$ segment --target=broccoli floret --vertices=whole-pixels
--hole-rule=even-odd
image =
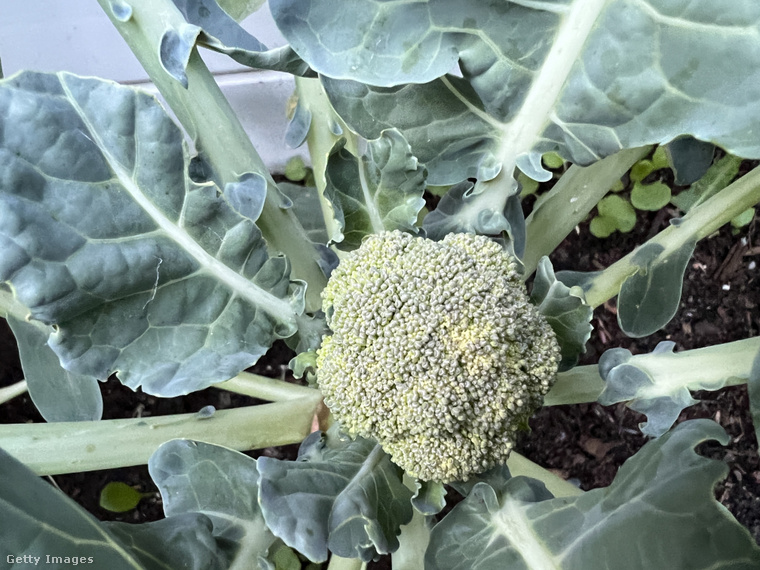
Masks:
[[[506,461],[519,431],[542,402],[555,377],[561,353],[551,326],[529,301],[513,259],[487,237],[452,233],[439,242],[394,231],[368,237],[359,249],[347,255],[335,269],[323,293],[323,306],[332,335],[324,337],[317,359],[318,382],[328,406],[347,434],[375,439],[407,473],[423,480],[460,481]]]

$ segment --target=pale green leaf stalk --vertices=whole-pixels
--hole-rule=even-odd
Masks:
[[[255,12],[265,4],[266,0],[219,0],[219,5],[234,19],[239,22]]]
[[[294,215],[282,206],[276,186],[242,126],[195,48],[188,47],[188,58],[183,70],[187,83],[186,87],[168,72],[161,61],[159,48],[168,29],[182,34],[192,32],[181,14],[170,0],[129,0],[131,11],[128,18],[118,17],[113,8],[120,2],[97,0],[128,44],[187,132],[211,167],[219,185],[237,182],[244,173],[255,172],[265,177],[268,185],[266,200],[257,224],[271,248],[286,254],[292,265],[292,276],[308,283],[306,310],[316,310],[320,304],[319,295],[327,280],[318,265],[319,254],[312,246]]]
[[[296,93],[299,103],[311,112],[311,122],[306,139],[312,164],[315,181],[320,197],[320,204],[327,231],[328,238],[333,242],[339,242],[343,241],[343,235],[329,200],[325,197],[326,179],[325,174],[330,153],[335,145],[341,138],[345,139],[346,149],[354,155],[358,155],[358,140],[356,135],[351,132],[339,116],[335,113],[319,80],[300,77],[295,77]]]
[[[611,349],[601,357],[598,368],[605,381],[605,387],[597,400],[605,406],[625,401],[630,408],[646,415],[648,420],[640,425],[643,433],[648,436],[659,437],[671,428],[684,408],[699,403],[691,395],[691,391],[704,390],[715,391],[728,386],[745,384],[750,380],[753,364],[760,354],[760,336],[748,339],[681,352],[673,352],[674,342],[661,342],[652,353],[635,355],[624,349]]]
[[[597,204],[605,195],[610,187],[641,158],[651,152],[651,146],[620,151],[587,167],[571,166],[549,193],[539,199],[526,220],[526,250],[522,260],[525,269],[524,274],[526,279],[534,272],[541,257],[550,254],[579,223],[583,221]]]
[[[27,382],[23,380],[6,387],[0,388],[0,404],[3,404],[11,400],[16,397],[21,395],[27,392]]]
[[[690,243],[695,242],[708,236],[748,208],[760,202],[760,168],[756,168],[707,200],[692,208],[684,217],[649,240],[645,245],[653,245],[661,249],[658,258],[665,259]],[[635,274],[639,269],[634,260],[637,250],[630,253],[591,279],[590,283],[586,290],[586,303],[595,308],[617,295],[626,279]]]
[[[301,398],[292,401],[218,411],[210,414],[196,413],[167,416],[87,422],[60,422],[52,424],[9,424],[0,426],[0,446],[40,475],[49,475],[105,469],[145,464],[153,452],[163,443],[172,439],[182,438],[216,444],[239,450],[257,449],[300,442],[310,433],[314,414],[319,403],[319,398]]]

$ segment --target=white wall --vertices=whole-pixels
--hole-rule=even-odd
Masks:
[[[45,71],[68,71],[82,75],[93,75],[154,90],[147,82],[147,75],[95,0],[0,0],[0,60],[6,77],[22,69]],[[284,146],[284,134],[287,123],[285,112],[286,103],[293,90],[293,81],[289,76],[273,72],[249,70],[225,56],[204,50],[202,54],[265,162],[273,172],[281,172],[287,160],[295,154],[304,155],[304,148],[295,151]],[[244,27],[269,47],[276,47],[286,43],[273,22],[266,6],[243,22]]]

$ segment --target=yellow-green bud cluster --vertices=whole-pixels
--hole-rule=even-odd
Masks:
[[[441,243],[395,231],[369,237],[359,249],[347,255],[334,271],[323,294],[323,306],[333,335],[325,337],[317,357],[318,381],[328,407],[350,435],[374,438],[408,474],[424,480],[459,481],[505,462],[513,446],[517,430],[525,426],[554,380],[561,353],[551,327],[528,299],[513,259],[498,245],[482,235],[450,234]]]

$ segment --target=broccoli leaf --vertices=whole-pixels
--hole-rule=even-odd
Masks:
[[[261,509],[269,528],[289,546],[294,548],[316,563],[327,560],[328,550],[339,556],[370,561],[379,554],[391,553],[398,548],[399,527],[412,519],[412,493],[403,483],[401,471],[375,443],[361,438],[352,441],[332,427],[326,434],[316,432],[304,441],[299,452],[298,461],[283,461],[265,457],[258,458]]]
[[[298,102],[292,116],[289,122],[285,136],[285,142],[289,147],[294,149],[299,147],[305,142],[312,123],[312,112],[308,107]]]
[[[686,185],[694,183],[705,175],[712,163],[716,147],[710,143],[701,141],[688,136],[678,138],[672,141],[665,147],[668,158],[675,175],[675,183],[679,185]]]
[[[0,534],[3,538],[3,561],[7,562],[5,555],[39,557],[44,564],[51,564],[46,556],[76,557],[78,562],[116,570],[171,570],[177,568],[220,570],[227,567],[226,556],[211,536],[209,520],[203,516],[183,517],[176,520],[170,519],[144,525],[118,525],[101,523],[72,500],[4,451],[0,449],[0,509],[4,515],[0,519]],[[91,557],[88,562],[81,562],[80,557]],[[68,567],[72,563],[61,563]]]
[[[457,4],[444,0],[421,2],[382,2],[378,0],[353,0],[310,2],[306,10],[298,0],[270,0],[274,20],[295,51],[320,75],[331,102],[350,128],[366,138],[376,138],[383,129],[398,128],[412,147],[412,153],[428,168],[430,185],[453,185],[472,177],[488,181],[502,172],[510,178],[517,167],[534,180],[548,180],[552,175],[541,166],[541,155],[550,151],[575,164],[586,165],[621,150],[667,141],[684,134],[722,146],[731,153],[748,158],[760,158],[760,98],[756,87],[760,84],[760,7],[752,0],[733,1],[729,6],[709,0],[694,0],[688,6],[652,0],[566,0],[531,2],[494,2],[483,0]],[[469,209],[502,210],[508,197],[502,192],[490,204],[475,202]],[[447,74],[458,65],[462,78]],[[475,211],[467,219],[478,219]]]
[[[457,183],[470,177],[478,177],[479,164],[493,142],[488,119],[475,112],[479,104],[477,97],[468,83],[456,76],[447,76],[426,84],[381,88],[350,81],[343,81],[322,77],[322,83],[336,112],[346,121],[351,128],[366,138],[373,139],[379,137],[382,131],[393,128],[399,129],[413,150],[413,154],[428,168],[428,184],[443,186]],[[448,83],[456,88],[450,89]]]
[[[214,0],[172,0],[184,16],[188,23],[203,30],[197,40],[199,44],[218,52],[226,54],[239,63],[253,68],[277,70],[304,76],[315,76],[315,74],[304,61],[299,58],[289,46],[269,49],[243,28]]]
[[[103,526],[122,542],[147,569],[172,570],[179,568],[193,570],[221,570],[229,568],[229,555],[217,543],[212,534],[212,522],[207,516],[195,513],[183,514],[144,524],[132,524],[117,522],[104,522]]]
[[[34,324],[19,320],[8,314],[7,321],[17,341],[22,366],[30,397],[38,411],[47,422],[66,421],[92,421],[101,419],[103,408],[103,402],[98,381],[94,377],[76,374],[62,368],[56,355],[47,344],[48,333]]]
[[[610,405],[625,401],[630,408],[646,415],[648,421],[639,425],[646,436],[658,437],[670,429],[683,409],[698,402],[692,398],[690,391],[701,390],[717,390],[730,385],[747,382],[751,377],[752,362],[760,355],[760,337],[678,353],[673,352],[674,342],[660,342],[651,354],[632,355],[627,349],[612,349],[605,352],[599,362],[599,373],[605,381],[605,386],[597,401],[604,405]]]
[[[501,204],[491,201],[489,193],[478,194],[470,181],[466,181],[452,187],[443,197],[437,207],[425,217],[423,224],[427,237],[434,240],[440,240],[450,233],[472,233],[496,236],[506,234],[509,238],[509,252],[520,259],[524,254],[526,242],[526,226],[518,189],[515,184],[508,198]],[[491,203],[483,206],[483,201]]]
[[[315,187],[299,185],[286,182],[280,182],[278,186],[280,190],[291,203],[291,207],[304,228],[309,239],[315,244],[327,244],[329,240],[323,217],[320,215],[321,209],[318,191]]]
[[[151,457],[148,465],[151,476],[161,492],[166,516],[172,518],[190,513],[199,513],[209,518],[213,525],[213,536],[223,544],[234,545],[236,558],[242,561],[249,561],[245,567],[250,567],[254,560],[258,560],[258,568],[267,569],[265,558],[276,538],[267,528],[258,503],[258,474],[256,461],[239,452],[216,445],[186,440],[172,440],[162,445]]]
[[[485,483],[478,483],[468,497],[454,508],[433,530],[426,558],[426,568],[433,570],[476,568],[480,570],[568,568],[632,570],[643,568],[687,568],[695,570],[711,568],[753,568],[760,565],[760,550],[750,535],[713,497],[713,486],[728,473],[725,463],[698,456],[693,448],[703,441],[714,440],[727,444],[728,437],[720,426],[709,420],[695,420],[682,424],[661,438],[648,443],[621,467],[613,483],[608,488],[592,490],[576,497],[550,498],[535,485],[529,486],[523,477],[514,478],[500,494]]]
[[[276,338],[293,335],[302,301],[302,286],[289,283],[289,263],[283,258],[269,258],[264,241],[252,218],[258,215],[266,187],[258,174],[242,174],[240,182],[221,189],[208,182],[196,185],[187,175],[189,160],[181,133],[154,98],[145,93],[105,81],[69,75],[24,72],[0,82],[0,114],[5,118],[0,136],[0,281],[8,281],[20,302],[30,309],[32,318],[58,327],[48,341],[66,370],[104,380],[115,371],[124,384],[156,395],[171,396],[187,393],[227,379],[254,363]]]
[[[417,491],[412,499],[412,503],[415,509],[420,513],[427,516],[431,516],[440,512],[446,505],[446,496],[447,492],[443,484],[437,481],[426,481],[416,480],[415,484]]]
[[[593,329],[591,322],[593,315],[593,309],[585,302],[583,292],[580,287],[568,287],[556,278],[551,263],[547,257],[543,257],[539,262],[531,294],[531,301],[546,318],[556,335],[562,351],[562,359],[560,365],[560,370],[568,370],[577,364],[580,354],[585,353],[585,346]]]
[[[412,154],[409,145],[397,130],[382,131],[377,139],[369,141],[367,151],[361,158],[357,158],[344,147],[345,139],[338,141],[330,154],[325,174],[327,183],[325,195],[333,206],[335,216],[344,234],[344,240],[337,245],[342,249],[349,250],[358,248],[366,235],[383,231],[402,230],[416,233],[415,224],[419,212],[424,205],[423,193],[425,186],[426,171]]]
[[[676,313],[680,302],[683,278],[687,266],[696,245],[695,241],[688,241],[673,251],[668,251],[661,245],[652,243],[644,244],[634,253],[631,263],[639,269],[623,281],[618,298],[618,322],[625,335],[637,338],[650,335],[666,325]]]

